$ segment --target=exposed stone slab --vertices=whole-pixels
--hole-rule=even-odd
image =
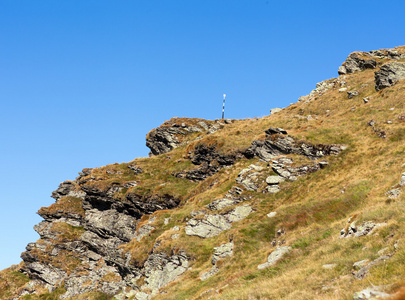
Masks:
[[[185,232],[187,235],[198,236],[203,238],[207,238],[215,236],[219,234],[223,231],[231,228],[232,227],[231,223],[239,221],[243,219],[253,211],[249,205],[244,205],[236,208],[228,213],[224,215],[216,214],[218,215],[204,215],[203,218],[193,219],[190,220],[185,228]]]
[[[282,247],[278,247],[268,256],[267,261],[266,263],[262,264],[261,263],[258,267],[259,270],[267,268],[275,264],[280,260],[287,254],[291,251],[292,248],[288,246],[280,246]]]

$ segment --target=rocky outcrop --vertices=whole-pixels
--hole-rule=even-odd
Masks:
[[[246,168],[240,171],[236,179],[236,182],[241,185],[247,190],[252,191],[257,191],[261,183],[259,180],[259,172],[263,170],[265,168],[255,165],[251,164],[248,168]]]
[[[214,249],[214,253],[212,257],[211,262],[213,266],[212,267],[209,271],[203,273],[200,277],[202,281],[206,280],[214,275],[219,272],[219,267],[217,266],[217,262],[227,257],[229,257],[233,255],[233,249],[234,245],[233,242],[232,242],[225,244],[220,245],[222,246],[216,247]]]
[[[204,214],[188,221],[185,231],[187,235],[196,236],[203,238],[209,238],[217,235],[224,231],[229,229],[232,227],[232,223],[239,221],[247,217],[253,210],[249,205],[243,205],[245,206],[240,206],[223,215],[219,214],[209,215]]]
[[[210,145],[206,145],[202,143],[195,146],[195,150],[188,155],[194,165],[199,165],[199,167],[189,171],[180,172],[173,175],[179,178],[185,178],[189,180],[196,181],[202,181],[218,172],[222,167],[233,165],[236,160],[236,155],[232,154],[224,154],[217,152],[217,144]]]
[[[319,158],[328,155],[336,155],[343,151],[346,147],[342,145],[324,145],[322,144],[314,145],[308,142],[294,140],[294,138],[285,134],[272,134],[263,141],[254,141],[250,147],[243,153],[249,158],[256,156],[265,161],[268,161],[282,154],[288,154],[292,153],[306,156],[312,158]]]
[[[380,71],[375,72],[375,89],[378,91],[382,89],[393,85],[398,81],[405,78],[405,63],[393,62],[388,64],[383,65],[380,69]]]
[[[371,234],[374,230],[382,226],[386,226],[386,223],[375,223],[371,221],[368,221],[364,222],[360,225],[356,225],[356,221],[352,221],[349,226],[341,230],[340,234],[340,238],[360,237],[363,236]]]
[[[371,69],[376,68],[377,64],[376,60],[371,58],[373,56],[369,53],[365,52],[352,52],[347,58],[344,63],[340,66],[338,71],[339,75],[348,74],[349,74],[367,69]]]
[[[124,287],[138,288],[134,279],[145,276],[148,287],[153,290],[166,283],[186,269],[185,255],[168,258],[164,254],[152,253],[144,265],[138,266],[131,263],[131,255],[123,251],[120,246],[134,239],[140,241],[143,236],[150,234],[154,227],[148,223],[138,228],[138,222],[143,215],[149,215],[158,210],[174,208],[179,205],[181,200],[169,195],[139,195],[135,193],[128,193],[124,202],[114,198],[114,194],[133,182],[124,182],[120,185],[114,184],[101,188],[96,184],[98,178],[91,175],[91,169],[85,169],[75,181],[64,181],[52,195],[57,201],[48,208],[41,208],[38,212],[45,220],[33,228],[40,234],[40,240],[27,246],[22,258],[25,263],[22,270],[31,278],[37,280],[52,290],[63,282],[67,291],[61,298],[67,298],[96,289],[107,294],[116,294]],[[152,270],[156,264],[155,260],[159,260],[162,266],[159,274]],[[139,168],[132,169],[136,175],[142,173]]]
[[[291,251],[292,248],[288,246],[280,246],[282,247],[278,247],[273,251],[271,253],[268,257],[266,263],[262,264],[261,263],[258,267],[259,270],[267,268],[274,265],[275,264],[280,260],[287,254]]]
[[[146,146],[151,149],[150,155],[158,155],[169,152],[173,149],[178,147],[181,143],[181,137],[194,132],[199,132],[208,130],[209,126],[204,121],[196,119],[191,119],[193,122],[193,124],[187,124],[180,119],[174,118],[164,123],[164,124],[148,133],[146,140]]]

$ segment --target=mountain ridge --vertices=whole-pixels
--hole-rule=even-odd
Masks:
[[[400,262],[405,256],[403,237],[405,231],[403,213],[405,174],[405,109],[405,47],[351,53],[339,69],[339,77],[320,82],[309,95],[300,97],[299,101],[267,117],[241,120],[206,120],[195,118],[173,118],[147,134],[146,143],[151,150],[150,158],[139,158],[130,162],[83,170],[75,180],[63,182],[52,195],[56,203],[37,212],[45,220],[34,227],[41,239],[28,245],[19,266],[4,270],[0,278],[3,299],[113,299],[178,299],[233,298],[340,299],[344,298],[367,299],[374,297],[400,297],[405,269]]]

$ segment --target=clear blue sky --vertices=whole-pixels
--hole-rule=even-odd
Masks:
[[[39,208],[54,203],[50,195],[63,180],[73,180],[81,169],[126,161],[149,154],[145,144],[146,133],[172,117],[195,117],[211,119],[221,118],[222,94],[227,93],[226,118],[247,118],[268,115],[271,108],[287,106],[309,92],[317,82],[337,76],[338,68],[351,51],[390,48],[404,44],[405,1],[333,1],[211,0],[133,0],[129,1],[81,0],[0,0],[0,160],[1,164],[0,181],[0,239],[0,270],[18,262],[27,243],[38,240],[38,236],[32,227],[42,219],[35,214]]]

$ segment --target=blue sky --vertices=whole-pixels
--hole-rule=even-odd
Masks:
[[[222,94],[227,93],[226,118],[248,118],[268,115],[271,108],[287,106],[312,90],[317,82],[337,76],[337,69],[349,53],[358,50],[366,51],[403,45],[405,22],[403,15],[405,2],[357,1],[185,0],[78,1],[72,0],[48,1],[0,0],[0,159],[2,170],[0,174],[0,235],[2,243],[0,250],[0,270],[18,262],[27,243],[37,240],[38,236],[32,227],[42,219],[34,213],[41,207],[54,203],[50,195],[63,180],[73,180],[81,169],[128,161],[149,154],[144,142],[146,133],[172,117],[195,117],[211,119],[221,118]]]

